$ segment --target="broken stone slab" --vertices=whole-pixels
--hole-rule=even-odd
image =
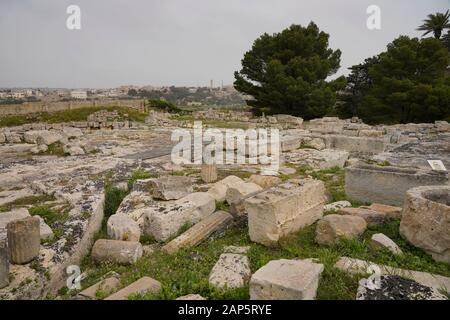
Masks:
[[[40,222],[40,238],[45,241],[47,240],[51,240],[54,236],[54,234],[52,230],[46,223],[44,219],[38,215],[35,215],[35,217],[39,218]]]
[[[260,190],[250,193],[240,198],[241,199],[237,202],[231,203],[229,206],[229,213],[233,215],[233,217],[237,218],[237,219],[246,214],[245,205],[245,201],[250,198],[264,191],[264,189],[260,189]]]
[[[387,219],[399,219],[401,218],[403,209],[400,207],[392,206],[383,204],[375,203],[374,203],[369,206],[363,206],[360,208],[365,208],[371,210],[379,212],[384,213]]]
[[[374,270],[378,270],[380,275],[397,275],[404,278],[411,279],[426,286],[432,287],[438,290],[443,290],[446,292],[450,293],[450,277],[446,277],[425,272],[401,269],[383,265],[378,265],[372,262],[363,260],[345,257],[341,257],[334,266],[337,269],[353,274],[370,274],[374,272]]]
[[[300,148],[301,147],[302,139],[299,137],[286,136],[281,138],[281,151],[284,152],[288,152],[296,150]]]
[[[1,289],[9,285],[9,267],[10,269],[9,262],[9,253],[6,241],[1,241],[0,239],[0,289]]]
[[[216,203],[214,199],[209,193],[201,192],[197,192],[175,201],[168,203],[161,202],[155,203],[146,207],[146,211],[144,225],[144,234],[153,236],[157,241],[162,242],[177,234],[182,227],[187,224],[193,224],[197,223],[204,218],[210,215],[215,211]]]
[[[424,187],[413,188],[406,193],[404,205],[404,209],[400,225],[400,233],[411,244],[422,249],[432,256],[434,260],[442,262],[450,263],[450,186],[422,186]]]
[[[63,146],[63,150],[65,154],[67,154],[71,156],[76,156],[85,155],[85,151],[84,150],[80,145],[72,144],[67,144]]]
[[[165,176],[158,178],[148,179],[148,186],[151,194],[155,199],[168,200],[176,200],[181,198],[193,192],[192,178],[184,176]]]
[[[349,154],[347,151],[332,149],[324,149],[320,151],[313,149],[300,149],[289,153],[284,154],[285,161],[292,164],[308,166],[314,169],[327,169],[337,167],[343,168],[347,160],[348,160]]]
[[[48,131],[42,130],[31,130],[24,133],[24,140],[26,143],[35,144],[37,143],[37,140],[39,136]]]
[[[335,202],[328,204],[324,206],[324,211],[329,211],[333,210],[336,211],[343,208],[351,207],[353,205],[348,201],[339,201]]]
[[[168,253],[172,254],[178,251],[179,249],[187,247],[192,247],[200,243],[205,240],[214,233],[224,229],[232,222],[233,218],[230,214],[224,211],[217,211],[203,219],[185,232],[168,243],[161,249]]]
[[[386,148],[388,143],[385,139],[381,138],[357,137],[348,136],[340,135],[326,135],[324,137],[327,148],[332,149],[337,149],[346,151],[351,153],[362,154],[377,154],[383,152]]]
[[[384,134],[384,132],[380,130],[360,130],[359,132],[359,136],[362,137],[369,137],[378,138],[383,136]]]
[[[237,184],[245,182],[242,179],[236,176],[230,175],[232,176],[228,176],[222,180],[215,183],[208,191],[208,192],[216,201],[220,202],[225,200],[226,195],[228,188],[232,187]]]
[[[382,248],[387,249],[396,255],[400,255],[404,253],[402,251],[399,247],[395,242],[385,235],[381,233],[377,233],[379,234],[374,234],[371,238],[371,245],[376,248]]]
[[[283,181],[279,178],[274,176],[253,175],[249,178],[248,182],[250,182],[259,185],[261,188],[266,189],[272,187],[281,183]]]
[[[145,219],[144,217],[148,207],[154,204],[154,201],[150,195],[146,192],[134,190],[123,199],[119,207],[116,212],[116,214],[122,214],[126,215],[132,219],[137,222],[142,231],[144,229]],[[135,185],[133,188],[136,188],[136,183]]]
[[[103,300],[126,300],[133,294],[138,294],[142,295],[148,293],[159,293],[162,287],[160,282],[152,278],[145,276],[134,282],[126,287],[111,295]]]
[[[77,138],[83,136],[83,133],[81,129],[77,128],[64,126],[62,129],[63,134],[68,138]]]
[[[238,203],[239,202],[246,196],[263,190],[263,188],[258,185],[254,183],[248,182],[244,182],[242,183],[236,184],[232,187],[228,188],[227,192],[226,193],[226,200],[228,204]]]
[[[108,237],[114,240],[131,241],[139,241],[141,236],[141,230],[137,222],[135,221],[127,215],[123,214],[115,214],[110,216],[107,222],[107,231]]]
[[[447,300],[449,299],[434,288],[422,285],[415,281],[410,279],[408,279],[393,275],[385,275],[375,279],[361,279],[359,282],[359,286],[357,290],[356,300],[433,300]]]
[[[189,295],[181,296],[175,299],[176,300],[192,300],[190,301],[199,300],[208,300],[202,296],[198,294],[187,294]]]
[[[324,143],[323,139],[319,138],[313,138],[312,140],[307,143],[307,146],[313,149],[320,150],[318,151],[325,149],[326,147],[325,143]]]
[[[281,123],[288,124],[294,126],[294,128],[296,128],[300,127],[303,123],[303,118],[290,115],[282,114],[279,114],[272,116],[275,117],[278,122]]]
[[[345,192],[350,199],[366,203],[379,203],[396,206],[402,206],[404,200],[405,194],[409,189],[421,186],[444,185],[449,185],[449,172],[444,172],[413,168],[407,168],[392,166],[381,166],[359,163],[357,165],[345,168]]]
[[[56,132],[50,131],[42,131],[37,137],[36,139],[36,143],[39,144],[43,144],[47,145],[47,146],[57,142],[64,138],[62,136],[62,135]]]
[[[290,260],[283,259],[271,261],[253,274],[250,281],[250,300],[313,300],[315,299],[321,273],[323,272],[324,268],[323,264],[319,264],[308,260]]]
[[[108,296],[110,295],[118,289],[120,285],[120,279],[117,277],[112,276],[102,280],[87,288],[80,292],[79,295],[93,300],[99,299],[99,296],[103,296],[104,295]]]
[[[40,219],[36,217],[28,217],[23,219],[12,221],[7,224],[7,230],[8,248],[9,250],[11,263],[16,264],[27,264],[39,255],[40,245]]]
[[[315,240],[318,244],[327,245],[331,245],[337,242],[341,239],[354,239],[358,237],[365,231],[367,227],[367,222],[362,218],[357,216],[332,214],[324,217],[317,223]]]
[[[379,225],[385,223],[387,219],[385,213],[372,210],[364,208],[353,208],[347,207],[349,208],[343,208],[339,209],[337,213],[341,215],[348,215],[360,217],[364,219],[367,223],[370,226],[374,226]]]
[[[7,142],[12,144],[21,143],[22,141],[22,136],[16,133],[5,133],[5,137]]]
[[[38,154],[46,152],[48,150],[48,146],[44,144],[40,144],[42,145],[37,145],[37,146],[30,149],[30,152],[33,154]]]
[[[99,263],[106,262],[111,262],[124,265],[128,265],[136,263],[138,259],[142,257],[143,253],[142,245],[138,242],[126,241],[114,240],[98,239],[95,243],[92,249],[91,256],[94,261]]]
[[[248,214],[249,235],[251,240],[268,246],[272,246],[277,244],[280,238],[312,224],[322,217],[323,213],[323,207],[325,200],[325,188],[323,182],[317,180],[308,179],[304,180],[290,180],[284,183],[260,193],[250,198],[245,200],[245,209]]]
[[[250,264],[248,257],[238,254],[225,253],[220,255],[219,259],[214,266],[210,274],[209,278],[209,282],[211,286],[222,289],[231,289],[243,287],[247,284],[249,280],[251,275]]]

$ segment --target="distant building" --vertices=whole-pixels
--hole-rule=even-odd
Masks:
[[[77,99],[87,99],[87,91],[80,90],[76,90],[75,91],[71,91],[71,93],[70,94],[72,98]]]
[[[21,99],[25,97],[25,94],[22,92],[12,92],[11,95],[12,98],[17,99]]]

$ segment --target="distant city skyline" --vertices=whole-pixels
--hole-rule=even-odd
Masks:
[[[341,1],[325,0],[308,1],[288,0],[273,1],[267,0],[230,0],[226,1],[200,0],[185,1],[181,0],[150,1],[136,0],[57,0],[1,0],[0,8],[0,88],[114,88],[122,85],[208,87],[213,78],[215,87],[233,84],[233,72],[239,70],[243,54],[250,49],[253,41],[263,33],[279,32],[293,24],[306,25],[313,20],[321,30],[330,34],[330,48],[342,50],[341,67],[336,76],[348,74],[349,67],[385,50],[387,44],[400,35],[420,37],[422,33],[415,30],[430,13],[443,12],[449,8],[449,0],[403,0],[391,1],[345,0]],[[67,15],[66,8],[73,3],[81,8],[81,30],[68,30],[66,26]],[[369,5],[378,5],[381,9],[381,30],[369,30],[366,26],[367,15],[366,10]]]

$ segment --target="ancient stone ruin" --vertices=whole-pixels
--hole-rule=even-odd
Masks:
[[[124,300],[133,297],[160,298],[164,293],[181,300],[201,300],[240,290],[251,299],[285,299],[304,300],[329,298],[322,292],[330,286],[321,274],[337,271],[358,277],[350,298],[359,300],[398,299],[447,299],[441,291],[450,292],[450,231],[449,172],[431,167],[427,160],[440,160],[444,167],[450,168],[450,123],[440,121],[433,124],[368,125],[356,118],[345,120],[329,117],[308,121],[288,115],[271,115],[256,117],[246,112],[211,110],[194,112],[191,117],[198,120],[238,122],[240,127],[280,129],[280,148],[279,171],[270,173],[249,162],[251,151],[228,147],[223,151],[243,156],[246,162],[237,164],[173,163],[171,153],[174,143],[171,139],[173,128],[182,128],[192,133],[192,122],[163,112],[149,111],[144,122],[131,121],[128,116],[114,111],[99,111],[91,114],[85,121],[65,123],[36,123],[0,128],[0,299],[91,299]],[[347,251],[356,246],[375,261],[344,257],[326,261],[322,252],[336,253],[343,246]],[[81,288],[67,288],[68,267],[81,266]],[[419,271],[403,261],[410,258],[422,261],[429,258]],[[374,289],[369,275],[375,271],[381,275],[381,285]],[[387,261],[397,261],[402,267],[381,264],[376,259],[381,256]],[[426,272],[430,263],[436,263],[443,274]],[[111,266],[114,271],[98,275],[103,265]],[[192,286],[171,281],[185,281],[184,276],[192,278]]]

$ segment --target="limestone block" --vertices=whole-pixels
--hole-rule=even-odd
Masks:
[[[142,257],[143,251],[142,245],[138,242],[100,239],[96,241],[92,249],[91,255],[94,261],[99,263],[108,261],[124,265],[127,265],[136,263],[138,259]]]
[[[283,259],[279,260],[273,260],[255,272],[251,278],[250,283],[250,300],[313,300],[315,299],[321,273],[325,270],[323,265],[307,260],[290,260]]]
[[[213,213],[215,211],[216,203],[214,199],[209,193],[201,192],[197,192],[175,201],[168,203],[160,202],[149,205],[146,209],[144,225],[144,234],[151,235],[158,241],[163,242],[177,234],[181,227],[187,224],[194,224]]]
[[[413,188],[406,193],[403,213],[400,226],[400,232],[411,244],[424,250],[432,256],[434,260],[442,262],[450,263],[450,186],[422,186],[424,187]]]
[[[84,150],[81,146],[74,144],[67,144],[63,146],[63,149],[64,153],[72,156],[76,156],[85,155],[85,151]]]
[[[317,223],[315,240],[318,244],[327,245],[331,245],[344,238],[347,239],[353,239],[358,237],[366,230],[367,226],[366,221],[362,218],[357,216],[345,215],[340,215],[332,214],[326,216]]]
[[[225,200],[227,189],[237,184],[244,182],[241,178],[234,176],[230,175],[232,176],[228,176],[222,180],[215,183],[208,191],[208,192],[216,201],[220,202]]]
[[[44,130],[31,130],[24,133],[24,140],[26,143],[35,144],[37,143],[37,140],[40,135],[45,132],[47,132]]]
[[[58,133],[53,131],[43,131],[37,136],[36,141],[36,143],[41,144],[49,145],[55,143],[59,141],[63,138],[61,134]]]
[[[324,206],[324,211],[336,210],[334,211],[336,211],[340,209],[350,207],[352,206],[350,202],[348,201],[338,201],[336,202],[335,202],[328,204]]]
[[[249,279],[251,275],[250,264],[249,260],[246,256],[238,254],[224,253],[219,258],[212,270],[209,277],[209,282],[212,286],[223,289],[231,289],[243,287],[247,284]]]
[[[38,217],[40,221],[40,236],[41,240],[49,240],[53,238],[54,236],[54,234],[52,230],[46,223],[43,218],[38,215],[35,215],[35,217]]]
[[[277,244],[280,238],[289,234],[297,231],[301,228],[312,224],[322,217],[325,198],[325,188],[323,182],[317,180],[308,179],[304,180],[290,180],[287,182],[260,193],[255,196],[245,200],[245,209],[248,214],[249,235],[251,240],[269,246]]]
[[[216,232],[224,229],[232,222],[233,218],[230,214],[224,211],[218,211],[203,219],[185,232],[165,245],[162,249],[167,252],[171,254],[177,252],[180,248],[187,247],[191,247],[196,245],[200,243]]]
[[[324,139],[317,138],[315,138],[308,142],[308,147],[318,150],[322,150],[326,148],[326,146],[323,140]]]
[[[362,218],[366,221],[369,226],[379,225],[384,223],[387,219],[386,215],[385,213],[372,210],[364,208],[352,208],[348,207],[346,208],[342,208],[338,210],[338,214],[344,215],[348,215],[357,216]]]
[[[356,165],[345,169],[345,192],[350,199],[367,203],[380,203],[395,206],[402,206],[405,194],[409,189],[421,186],[445,185],[449,185],[449,173],[415,168],[407,168],[391,166],[386,167],[360,163]]]
[[[283,181],[279,178],[274,176],[272,176],[252,175],[247,182],[251,182],[256,184],[260,186],[261,188],[266,189],[274,186],[281,183]]]
[[[262,190],[262,187],[254,183],[250,182],[244,182],[242,183],[236,184],[232,187],[228,188],[227,192],[226,193],[226,200],[228,204],[231,204],[240,202],[244,197],[248,195]]]
[[[82,133],[81,129],[72,127],[68,127],[64,126],[62,130],[65,136],[69,138],[75,138],[83,136],[83,131]]]
[[[160,282],[156,280],[149,277],[143,277],[128,286],[111,295],[103,300],[126,300],[133,294],[145,294],[149,292],[154,293],[158,293],[162,287]]]
[[[387,249],[393,253],[393,254],[400,255],[403,253],[399,247],[395,242],[385,235],[381,233],[377,234],[374,234],[371,238],[371,245],[375,248],[383,248]]]
[[[366,207],[364,206],[361,208],[366,208],[375,211],[380,212],[385,214],[387,219],[399,219],[401,218],[403,209],[400,207],[393,206],[382,204],[376,203],[372,203],[371,205]]]
[[[193,191],[192,180],[190,177],[180,176],[165,176],[160,178],[148,179],[148,187],[149,185],[151,195],[156,199],[167,200],[176,200],[181,198],[187,195]]]
[[[79,293],[80,296],[88,298],[94,300],[98,299],[98,294],[103,294],[108,296],[110,295],[118,289],[120,285],[120,279],[117,277],[112,276],[114,277],[109,277],[100,281],[93,285],[85,289]]]
[[[130,241],[139,241],[141,234],[141,230],[137,222],[128,216],[124,214],[114,214],[108,219],[107,226],[107,233],[110,238],[115,240]]]

